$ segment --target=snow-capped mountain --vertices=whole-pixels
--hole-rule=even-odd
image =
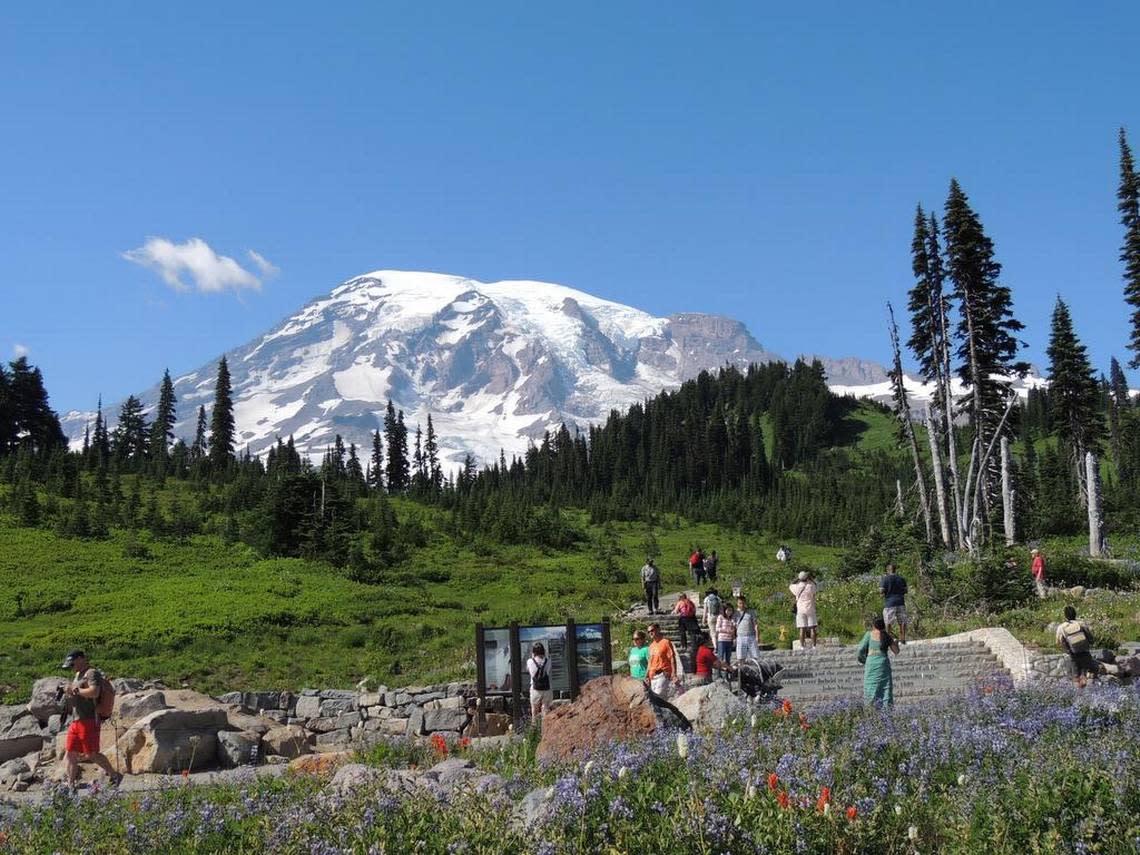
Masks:
[[[258,454],[277,440],[292,435],[299,449],[318,457],[337,435],[368,449],[372,431],[381,425],[388,397],[403,411],[411,434],[431,413],[444,460],[460,461],[467,452],[482,461],[523,452],[529,443],[565,422],[571,429],[604,420],[612,409],[623,409],[701,372],[728,363],[740,366],[778,358],[763,349],[740,322],[714,315],[682,314],[661,318],[560,285],[530,281],[480,282],[455,275],[380,270],[347,281],[255,340],[226,354],[232,381],[238,444]],[[175,435],[192,439],[197,408],[212,403],[217,363],[213,361],[174,380],[179,409]],[[70,412],[64,418],[64,429],[75,443],[81,440],[92,413]],[[138,396],[149,410],[157,402],[157,386]],[[109,407],[106,414],[113,421],[118,404]]]

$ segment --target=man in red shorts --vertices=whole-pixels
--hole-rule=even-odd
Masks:
[[[83,651],[75,650],[66,655],[61,668],[75,672],[74,681],[63,691],[67,700],[71,718],[66,735],[65,746],[68,784],[72,789],[76,789],[79,772],[79,762],[94,762],[105,772],[115,786],[122,781],[122,775],[114,770],[108,760],[100,751],[100,723],[96,709],[97,701],[104,678],[100,671],[91,667]]]

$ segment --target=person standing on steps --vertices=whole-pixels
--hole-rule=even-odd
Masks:
[[[892,562],[886,565],[887,572],[880,581],[880,590],[884,600],[883,619],[887,629],[894,623],[898,626],[898,640],[900,644],[906,644],[907,615],[905,605],[905,600],[908,589],[906,581],[897,571],[896,565]]]
[[[641,569],[641,577],[645,594],[647,610],[650,615],[654,615],[658,613],[659,606],[660,572],[654,563],[652,557],[647,557],[646,562]]]
[[[679,678],[677,674],[676,652],[670,640],[662,634],[658,624],[653,623],[648,626],[648,633],[652,640],[649,649],[649,661],[647,673],[652,691],[661,697],[666,699],[672,696],[679,685]]]
[[[674,608],[673,613],[679,617],[678,623],[681,634],[681,646],[683,651],[688,651],[690,647],[690,636],[693,640],[694,645],[700,633],[700,627],[696,617],[696,604],[682,591]]]
[[[73,790],[77,788],[80,761],[97,763],[115,786],[121,783],[123,775],[115,770],[100,749],[100,722],[97,707],[106,679],[100,670],[91,667],[84,652],[80,650],[73,650],[64,658],[61,668],[75,672],[71,684],[64,689],[64,698],[70,714],[70,720],[66,734],[65,749],[67,778],[69,787]]]
[[[706,595],[702,603],[704,620],[711,639],[715,642],[717,638],[716,627],[716,623],[721,611],[721,601],[718,593],[715,588],[711,587],[706,591]]]
[[[553,694],[550,681],[549,668],[549,662],[544,645],[540,642],[535,642],[532,647],[532,653],[527,662],[527,670],[530,677],[530,691],[529,696],[533,721],[539,721],[545,712],[549,712],[552,706]]]
[[[737,606],[734,618],[736,631],[736,656],[739,663],[746,659],[759,659],[758,633],[757,618],[755,612],[747,606],[746,598],[742,595],[737,598]]]
[[[806,648],[809,637],[814,648],[817,643],[818,622],[816,608],[817,585],[812,578],[810,572],[805,570],[798,574],[797,581],[788,586],[794,601],[795,620],[796,626],[799,630],[799,636],[802,648]]]
[[[887,706],[893,706],[893,680],[889,652],[899,653],[899,643],[889,634],[884,617],[874,617],[872,628],[866,632],[857,650],[857,657],[860,664],[864,665],[864,699],[866,703]]]
[[[633,645],[630,649],[628,659],[630,671],[630,676],[642,680],[647,680],[649,657],[649,647],[646,635],[642,630],[636,630],[633,635]]]
[[[1031,571],[1034,581],[1036,592],[1039,599],[1045,599],[1047,593],[1045,581],[1045,559],[1038,548],[1031,549],[1032,558]]]
[[[725,602],[721,608],[721,613],[716,620],[717,657],[727,663],[731,662],[736,640],[736,621],[732,604]]]
[[[1056,631],[1056,640],[1058,645],[1067,652],[1070,658],[1072,675],[1077,686],[1083,688],[1086,684],[1086,677],[1096,678],[1099,668],[1091,653],[1093,637],[1087,622],[1078,620],[1075,608],[1069,605],[1064,608],[1065,621],[1059,625]]]
[[[703,584],[705,579],[704,560],[704,556],[699,546],[694,548],[690,556],[689,561],[690,571],[696,585],[699,586]]]
[[[709,583],[715,583],[717,579],[717,574],[719,566],[719,561],[716,550],[712,550],[710,555],[704,559],[703,564],[705,575]]]

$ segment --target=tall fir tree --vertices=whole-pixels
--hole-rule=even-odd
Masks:
[[[223,356],[219,363],[215,388],[214,404],[211,416],[208,452],[211,465],[219,469],[225,469],[233,459],[235,423],[234,419],[231,380],[226,358]]]
[[[174,438],[173,430],[176,418],[176,406],[177,400],[168,370],[165,370],[160,387],[159,397],[151,427],[150,440],[150,451],[151,459],[160,465],[164,464],[169,454],[169,446]]]
[[[1064,438],[1073,448],[1078,458],[1078,465],[1083,468],[1084,452],[1091,450],[1103,435],[1098,384],[1084,345],[1077,338],[1068,306],[1058,296],[1052,316],[1050,337],[1047,352],[1049,363],[1049,396],[1055,420]]]
[[[190,449],[189,455],[191,463],[198,463],[205,459],[208,447],[207,432],[207,419],[206,410],[204,405],[200,405],[197,415],[195,437]]]
[[[1117,194],[1119,211],[1124,232],[1124,240],[1121,247],[1120,258],[1124,265],[1124,295],[1126,304],[1130,307],[1130,336],[1128,347],[1134,354],[1128,365],[1132,368],[1140,368],[1140,178],[1137,174],[1133,157],[1124,128],[1119,128],[1120,180]]]
[[[429,485],[433,493],[438,493],[442,490],[443,476],[439,458],[438,440],[430,412],[427,417],[427,426],[424,447],[424,455],[428,473]]]
[[[138,464],[145,458],[148,447],[148,427],[141,402],[131,394],[121,406],[117,425],[113,435],[113,457],[121,463]]]
[[[369,469],[369,485],[373,490],[380,491],[384,489],[384,461],[383,442],[379,429],[373,431],[372,444],[372,450]]]
[[[25,356],[21,356],[11,362],[5,375],[3,394],[7,404],[0,411],[0,420],[8,423],[0,432],[8,436],[9,447],[17,445],[41,452],[66,446],[67,440],[63,432],[57,415],[50,406],[42,374],[39,368],[31,365]],[[7,450],[0,445],[0,452]]]
[[[110,437],[108,428],[102,413],[101,394],[98,400],[96,418],[92,436],[91,457],[88,463],[89,469],[105,465],[110,456]]]
[[[385,417],[385,443],[387,450],[386,476],[387,488],[390,493],[404,492],[408,486],[407,430],[405,425],[402,409],[398,413],[389,399]]]

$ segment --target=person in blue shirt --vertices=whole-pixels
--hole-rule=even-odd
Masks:
[[[907,584],[904,578],[898,574],[895,563],[887,563],[886,568],[886,573],[880,581],[880,590],[884,599],[883,618],[885,628],[888,632],[892,624],[898,625],[898,641],[901,645],[906,643],[907,616],[905,605],[905,599],[907,592]]]

